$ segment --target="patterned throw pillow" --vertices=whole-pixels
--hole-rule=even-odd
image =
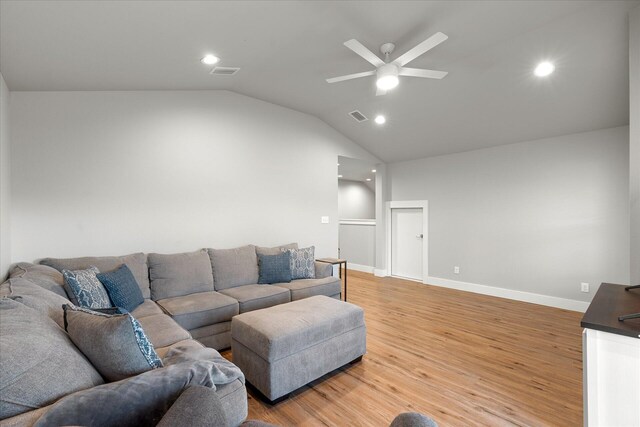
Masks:
[[[64,287],[71,301],[78,306],[88,308],[108,308],[112,306],[109,296],[102,283],[98,280],[97,275],[99,271],[96,267],[92,266],[84,270],[63,270],[62,272],[64,279]]]
[[[268,255],[258,254],[259,272],[259,277],[258,284],[289,283],[291,280],[291,276],[290,253],[286,252],[283,252],[277,255]]]
[[[114,306],[122,308],[129,312],[131,312],[144,302],[144,298],[136,280],[131,271],[124,263],[117,270],[110,272],[97,274],[97,278],[104,286]]]
[[[64,311],[65,329],[72,341],[104,378],[110,381],[116,381],[154,369],[162,367],[163,365],[154,348],[144,332],[139,322],[129,313],[110,315],[71,305],[64,304]]]
[[[299,249],[283,249],[283,253],[285,251],[289,253],[290,255],[291,276],[292,280],[299,279],[311,279],[315,278],[315,260],[314,255],[315,247],[311,245],[311,247]]]

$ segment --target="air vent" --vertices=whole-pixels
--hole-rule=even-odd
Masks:
[[[240,69],[241,68],[231,67],[215,67],[211,70],[210,74],[213,75],[223,75],[228,76],[236,74]]]
[[[363,122],[368,120],[369,119],[360,112],[361,111],[356,110],[351,112],[350,111],[349,115],[358,122]]]

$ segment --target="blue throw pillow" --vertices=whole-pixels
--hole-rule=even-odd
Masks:
[[[110,272],[97,274],[97,278],[104,286],[114,306],[119,307],[129,312],[131,312],[144,302],[144,298],[136,280],[131,271],[124,263],[117,270]]]
[[[259,267],[259,277],[258,284],[286,283],[291,282],[291,276],[290,255],[287,251],[277,255],[264,255],[260,254],[258,255]]]
[[[64,281],[64,287],[72,302],[78,306],[92,309],[99,308],[108,308],[113,306],[111,302],[108,294],[104,287],[97,278],[99,271],[94,265],[89,268],[82,270],[62,270]]]

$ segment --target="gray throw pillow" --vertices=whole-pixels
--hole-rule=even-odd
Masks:
[[[66,333],[54,321],[21,303],[9,298],[0,298],[0,420],[44,407],[69,394],[103,384],[104,380],[92,365],[71,341]]]
[[[315,279],[315,260],[314,255],[315,247],[311,245],[311,247],[299,249],[282,249],[283,252],[289,252],[290,256],[291,276],[291,280],[302,279]]]
[[[64,279],[64,286],[70,300],[76,305],[87,308],[107,308],[112,307],[110,299],[106,290],[97,277],[99,271],[96,267],[92,266],[84,270],[63,270],[62,272]]]
[[[139,322],[130,313],[109,315],[70,305],[64,305],[65,328],[74,344],[82,351],[104,378],[110,381],[116,381],[164,366],[144,332]]]

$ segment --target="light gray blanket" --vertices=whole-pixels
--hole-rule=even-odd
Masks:
[[[228,384],[236,380],[245,381],[241,370],[225,359],[215,350],[208,348],[197,349],[177,347],[169,351],[163,360],[165,366],[130,378],[80,391],[65,397],[57,402],[36,422],[35,426],[79,425],[84,426],[155,426],[173,403],[186,388],[193,385],[198,385],[216,389],[216,385]]]

